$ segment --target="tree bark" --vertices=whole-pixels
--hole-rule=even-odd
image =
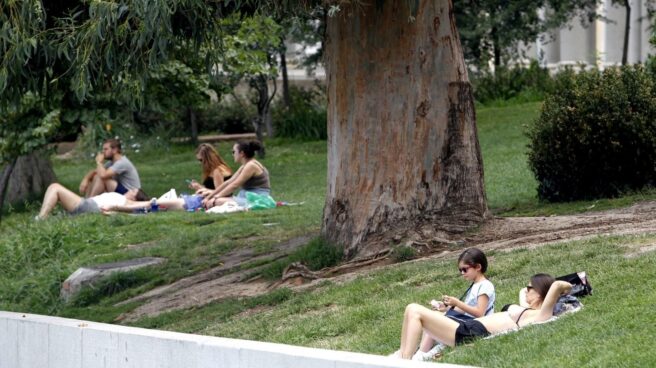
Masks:
[[[624,0],[623,4],[626,10],[625,19],[625,25],[623,45],[622,59],[621,61],[622,65],[627,65],[628,59],[628,53],[629,41],[631,22],[631,6],[629,0]]]
[[[5,185],[0,187],[0,190],[6,191],[6,195],[0,204],[9,203],[15,203],[39,196],[44,193],[50,183],[55,182],[56,177],[49,160],[43,152],[35,152],[28,155],[19,157],[15,162],[15,165],[8,165],[2,169],[0,177],[4,179],[7,174],[8,181],[6,185],[4,181],[0,185],[5,184]]]
[[[8,188],[9,180],[10,178],[16,163],[16,159],[13,159],[5,166],[1,172],[0,179],[0,221],[2,217],[2,211],[4,208],[4,204]]]
[[[281,42],[283,46],[280,52],[280,60],[282,79],[282,85],[283,103],[286,109],[289,109],[291,104],[291,100],[289,88],[288,69],[287,70],[286,53],[287,49],[283,39]]]
[[[365,256],[376,248],[368,239],[390,236],[395,231],[429,223],[444,231],[461,232],[481,223],[487,215],[483,178],[483,167],[477,135],[473,98],[450,0],[421,0],[413,8],[406,2],[383,1],[361,8],[345,7],[337,16],[329,18],[326,45],[326,61],[328,81],[328,182],[321,234],[330,241],[344,247],[347,257]]]
[[[191,140],[192,144],[197,145],[198,143],[198,126],[196,117],[196,113],[192,107],[188,107],[187,109],[189,122],[190,126]]]

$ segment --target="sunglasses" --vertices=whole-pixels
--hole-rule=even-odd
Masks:
[[[467,273],[467,271],[471,268],[473,267],[463,267],[458,269],[461,274],[463,274]]]

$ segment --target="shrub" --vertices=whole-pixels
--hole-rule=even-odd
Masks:
[[[564,201],[614,196],[626,191],[653,185],[656,178],[656,103],[654,83],[649,74],[639,65],[601,71],[596,70],[577,73],[564,73],[556,79],[557,89],[546,97],[540,116],[529,130],[529,165],[539,183],[538,190],[539,198],[550,201]]]
[[[217,132],[225,134],[231,134],[253,132],[254,130],[252,123],[253,117],[257,114],[254,107],[249,103],[245,103],[241,101],[232,100],[209,104],[199,111],[198,118],[199,130],[205,133]]]
[[[542,100],[545,94],[554,90],[554,82],[547,69],[540,67],[537,61],[532,61],[528,67],[521,66],[505,67],[498,67],[494,73],[488,71],[478,72],[470,72],[471,79],[474,90],[474,94],[476,101],[483,104],[487,104],[494,101],[515,99],[521,102],[538,101]]]
[[[273,120],[277,136],[284,137],[314,140],[323,140],[327,139],[327,126],[326,103],[325,93],[321,87],[316,86],[310,89],[305,89],[294,87],[290,87],[290,108],[286,109],[280,100],[274,107]]]

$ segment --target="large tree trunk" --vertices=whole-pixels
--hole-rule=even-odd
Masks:
[[[38,196],[45,192],[49,184],[55,182],[56,178],[50,162],[47,156],[41,152],[36,152],[29,155],[19,157],[16,161],[12,171],[10,165],[1,169],[0,177],[3,177],[7,170],[11,170],[6,191],[6,197],[3,202],[11,203],[15,203]],[[4,186],[0,190],[5,190]]]
[[[416,2],[378,1],[376,5],[359,8],[346,7],[336,16],[328,19],[326,64],[328,73],[328,186],[321,233],[329,240],[345,247],[347,257],[368,255],[367,240],[375,234],[383,237],[397,230],[429,223],[443,231],[462,232],[484,221],[487,211],[483,179],[483,170],[476,128],[473,98],[450,0],[429,1]]]

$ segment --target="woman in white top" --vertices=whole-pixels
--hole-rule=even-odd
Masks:
[[[101,207],[120,206],[125,205],[135,201],[144,201],[149,199],[141,189],[133,189],[129,190],[124,194],[113,192],[104,193],[90,198],[83,198],[72,191],[57,183],[53,183],[48,188],[44,196],[42,206],[36,219],[46,219],[58,203],[68,212],[73,215],[85,213],[99,213]]]

